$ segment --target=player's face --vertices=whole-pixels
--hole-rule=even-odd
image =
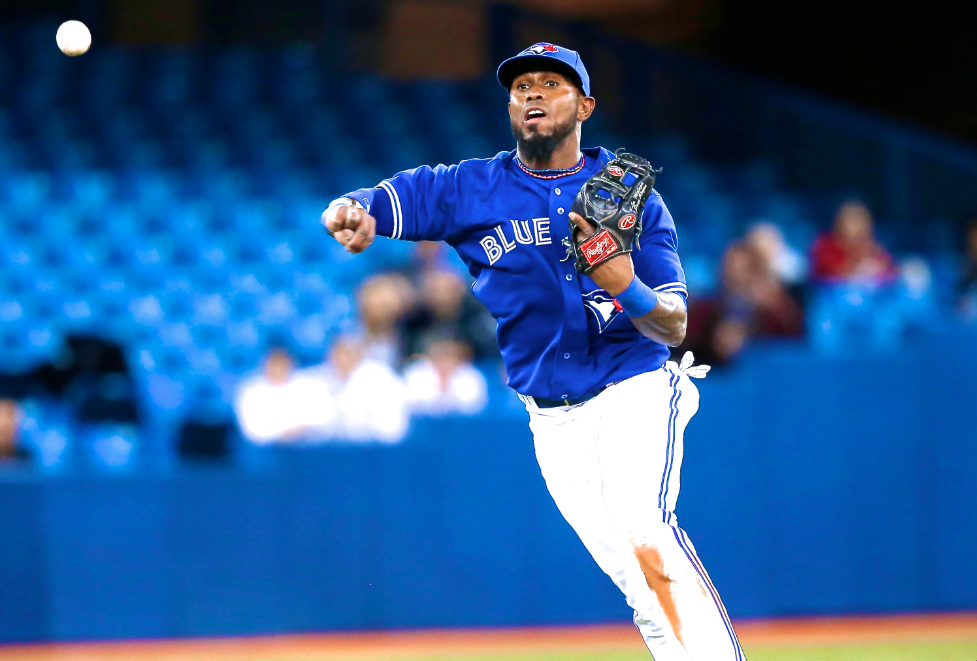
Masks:
[[[548,137],[566,133],[568,126],[575,128],[578,121],[582,121],[589,117],[592,100],[583,96],[579,89],[568,79],[559,73],[542,71],[524,73],[514,79],[511,87],[508,108],[513,132],[517,139],[530,140],[535,136]]]

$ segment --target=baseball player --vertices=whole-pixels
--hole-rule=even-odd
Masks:
[[[742,661],[744,656],[718,594],[674,512],[679,491],[684,429],[698,408],[699,394],[689,375],[704,376],[705,367],[693,368],[688,354],[680,366],[667,360],[670,347],[683,342],[687,318],[685,278],[677,252],[675,225],[659,194],[652,189],[656,172],[642,157],[581,146],[581,126],[595,110],[588,73],[576,51],[541,42],[502,62],[497,78],[509,95],[508,109],[516,150],[449,166],[419,167],[336,199],[323,214],[323,226],[352,254],[367,249],[377,234],[399,240],[445,241],[458,252],[474,278],[473,292],[497,320],[497,338],[510,383],[528,409],[539,467],[555,503],[603,571],[617,584],[634,610],[634,621],[655,661]]]

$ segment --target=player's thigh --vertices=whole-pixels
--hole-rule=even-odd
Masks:
[[[673,509],[680,483],[684,428],[698,407],[698,392],[687,376],[677,371],[659,370],[624,381],[606,392],[615,396],[603,400],[598,446],[599,459],[604,481],[604,502],[619,529],[630,535],[638,532],[655,521],[672,523],[667,513]]]
[[[532,415],[530,424],[534,437],[537,459],[548,490],[561,513],[604,571],[613,576],[620,568],[620,555],[630,553],[630,542],[616,527],[604,504],[603,491],[605,482],[597,456],[596,441],[599,428],[599,417],[596,410],[587,411],[582,408],[571,411],[569,415]]]
[[[573,526],[598,518],[596,510],[602,507],[600,496],[601,478],[596,458],[595,442],[600,418],[580,409],[545,411],[531,415],[530,427],[533,434],[537,460],[548,490],[564,517]]]

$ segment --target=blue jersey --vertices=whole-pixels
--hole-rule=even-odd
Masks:
[[[583,149],[585,164],[580,172],[550,179],[538,178],[521,170],[513,152],[502,152],[494,158],[466,160],[456,165],[418,168],[402,172],[371,189],[363,189],[347,194],[362,203],[377,220],[377,233],[394,239],[444,241],[456,250],[475,279],[472,292],[497,320],[497,338],[511,387],[521,394],[552,399],[579,398],[598,388],[662,366],[668,356],[668,348],[641,335],[613,299],[588,277],[578,274],[566,248],[570,233],[568,216],[575,196],[585,181],[614,157],[604,148]],[[642,233],[631,255],[638,278],[657,292],[677,292],[686,297],[685,277],[678,257],[675,224],[657,191],[653,191],[644,210]]]

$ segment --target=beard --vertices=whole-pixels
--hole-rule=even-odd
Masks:
[[[524,128],[519,120],[511,120],[511,130],[516,140],[519,154],[527,161],[531,163],[545,163],[549,161],[553,153],[563,140],[575,132],[577,123],[575,117],[571,117],[565,122],[554,126],[551,135],[542,135],[531,128]]]

